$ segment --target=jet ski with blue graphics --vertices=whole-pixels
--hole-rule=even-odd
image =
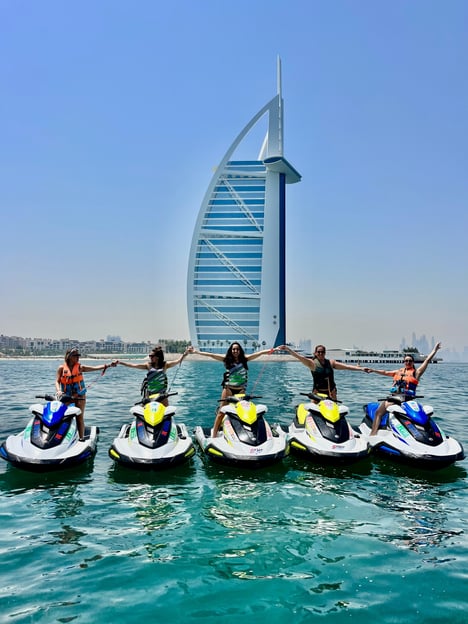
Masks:
[[[177,392],[155,394],[137,403],[130,409],[133,419],[131,423],[122,425],[119,434],[114,440],[109,450],[109,456],[119,465],[140,470],[160,470],[174,467],[185,463],[195,454],[195,450],[192,439],[184,424],[176,424],[174,417],[176,411],[176,407],[164,404],[166,399],[177,394]]]
[[[225,398],[226,404],[219,408],[224,417],[216,438],[212,436],[212,429],[198,426],[194,430],[195,437],[205,457],[216,463],[244,468],[251,468],[255,469],[271,465],[279,462],[289,454],[289,446],[286,433],[277,425],[270,426],[265,417],[267,406],[263,404],[254,403],[254,399],[262,397],[245,394],[239,394]]]
[[[451,465],[455,462],[465,458],[463,446],[455,439],[446,434],[433,418],[433,407],[429,405],[423,405],[417,400],[424,397],[401,392],[396,387],[391,395],[383,399],[391,403],[382,417],[378,431],[376,435],[370,435],[375,414],[380,402],[369,403],[363,406],[365,416],[359,428],[362,433],[368,440],[374,453],[394,461],[429,470],[441,469]]]
[[[348,408],[324,394],[312,393],[300,393],[311,401],[297,405],[294,421],[289,425],[288,436],[292,454],[320,463],[345,464],[351,464],[367,457],[370,451],[366,437],[353,429],[346,418],[349,412]]]
[[[30,406],[32,417],[23,431],[15,435],[11,435],[0,445],[0,457],[18,468],[32,472],[44,472],[64,469],[78,466],[94,457],[97,448],[98,430],[95,426],[86,428],[84,440],[80,440],[75,417],[81,413],[80,409],[75,406],[71,397],[64,395],[58,400],[52,395],[44,394],[35,397],[44,399],[45,403],[36,403]]]

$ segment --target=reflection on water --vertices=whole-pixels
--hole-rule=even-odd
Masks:
[[[461,535],[464,531],[459,527],[450,527],[448,511],[453,518],[453,511],[450,491],[443,491],[438,487],[427,481],[405,478],[394,480],[388,484],[385,492],[375,491],[373,498],[373,503],[382,508],[393,518],[397,526],[391,528],[387,535],[380,535],[380,538],[401,546],[417,551],[428,552],[428,547],[440,546],[447,540],[455,536]]]
[[[71,518],[81,513],[83,509],[84,503],[81,497],[80,492],[76,485],[70,485],[47,490],[53,503],[53,512],[52,516],[59,519],[67,518]]]
[[[308,461],[302,458],[296,457],[291,455],[288,459],[291,468],[320,478],[344,480],[349,478],[353,481],[362,479],[370,475],[373,468],[372,459],[367,457],[353,464],[345,465],[322,464],[317,461]]]
[[[145,483],[135,484],[125,490],[119,505],[124,505],[134,517],[133,533],[141,537],[146,536],[143,542],[148,558],[153,561],[165,562],[179,559],[183,554],[184,533],[190,528],[192,520],[192,513],[187,502],[187,496],[190,491],[195,496],[199,495],[198,487],[188,486],[177,477],[170,484],[158,483]],[[153,479],[158,478],[152,474]]]
[[[139,484],[143,483],[157,487],[161,485],[179,485],[190,484],[193,480],[196,474],[196,469],[192,459],[185,464],[172,469],[162,470],[136,470],[121,466],[113,461],[108,473],[108,478],[110,483],[123,484]]]
[[[305,579],[309,579],[314,578],[314,574],[287,572],[279,572],[275,574],[266,571],[265,573],[255,573],[251,570],[247,571],[240,571],[232,570],[231,576],[243,580],[273,579],[287,579],[292,580]],[[270,562],[266,561],[266,565],[271,571]],[[340,585],[336,585],[336,589],[338,589]]]
[[[74,549],[60,550],[61,554],[71,554],[76,552],[85,548],[80,542],[81,539],[86,536],[86,533],[78,530],[67,524],[63,524],[60,530],[56,531],[50,531],[49,535],[52,539],[53,543],[58,544],[77,546]]]
[[[195,462],[191,461],[172,470],[156,471],[137,471],[119,465],[113,462],[108,472],[109,485],[126,485],[125,494],[119,503],[130,507],[137,522],[135,526],[135,532],[141,534],[137,527],[142,528],[145,535],[151,537],[149,541],[145,540],[144,547],[148,557],[152,561],[166,562],[179,558],[178,549],[180,540],[174,541],[175,535],[183,531],[190,521],[190,515],[184,511],[187,493],[194,490],[193,484],[196,474]]]
[[[86,483],[90,483],[92,479],[91,475],[93,468],[92,460],[78,467],[65,470],[42,473],[37,473],[20,470],[6,463],[6,468],[4,473],[0,475],[0,490],[9,495],[19,495],[29,490],[47,490],[71,484]]]
[[[383,457],[373,457],[374,464],[379,474],[398,479],[411,479],[432,484],[435,486],[441,486],[452,483],[455,484],[458,482],[460,487],[464,487],[463,482],[467,478],[466,460],[452,465],[442,470],[435,470],[435,471],[419,469],[412,466],[393,462]]]
[[[244,534],[265,529],[264,515],[261,504],[265,493],[265,489],[268,485],[259,481],[252,483],[234,480],[225,482],[215,495],[215,499],[208,511],[209,516],[225,528],[229,529],[229,536],[237,533]],[[268,528],[276,522],[270,511],[268,518]]]

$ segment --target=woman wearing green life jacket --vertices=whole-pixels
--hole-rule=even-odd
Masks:
[[[165,361],[164,352],[161,346],[155,346],[149,354],[149,361],[137,363],[129,362],[118,360],[117,363],[127,367],[132,368],[147,370],[147,374],[141,386],[141,392],[144,399],[152,395],[166,392],[168,387],[168,381],[166,371],[171,368],[181,363],[185,357],[192,351],[191,347],[187,348],[183,354],[178,359],[168,362]],[[167,398],[160,402],[167,406],[169,401]]]
[[[245,393],[248,380],[248,362],[263,355],[271,353],[271,349],[259,351],[246,355],[242,347],[238,342],[234,342],[228,347],[226,355],[208,352],[204,352],[194,349],[192,353],[199,355],[208,357],[223,362],[226,369],[223,377],[220,407],[227,404],[226,398],[233,395]],[[224,415],[222,412],[218,410],[215,420],[212,433],[212,437],[216,437]]]

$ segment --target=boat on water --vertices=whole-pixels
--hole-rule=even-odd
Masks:
[[[415,363],[422,363],[427,356],[418,352],[406,352],[399,350],[366,351],[358,349],[329,349],[327,351],[327,357],[342,363],[359,364],[401,364],[405,356],[409,354],[414,358]],[[437,363],[443,361],[441,357],[433,357],[431,363]],[[308,357],[314,357],[311,353]]]

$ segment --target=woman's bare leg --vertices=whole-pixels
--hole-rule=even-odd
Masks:
[[[85,431],[84,414],[86,402],[86,398],[81,398],[77,399],[74,399],[75,405],[81,410],[81,414],[76,417],[77,427],[80,440],[85,437]]]
[[[382,417],[385,413],[388,406],[387,401],[381,401],[375,413],[370,434],[371,435],[376,435],[380,426],[381,421]]]
[[[220,408],[228,404],[226,400],[227,397],[232,396],[230,389],[224,387],[222,391],[221,399],[222,399],[216,415],[213,427],[212,434],[213,438],[217,437],[218,432],[222,422],[224,415]]]

